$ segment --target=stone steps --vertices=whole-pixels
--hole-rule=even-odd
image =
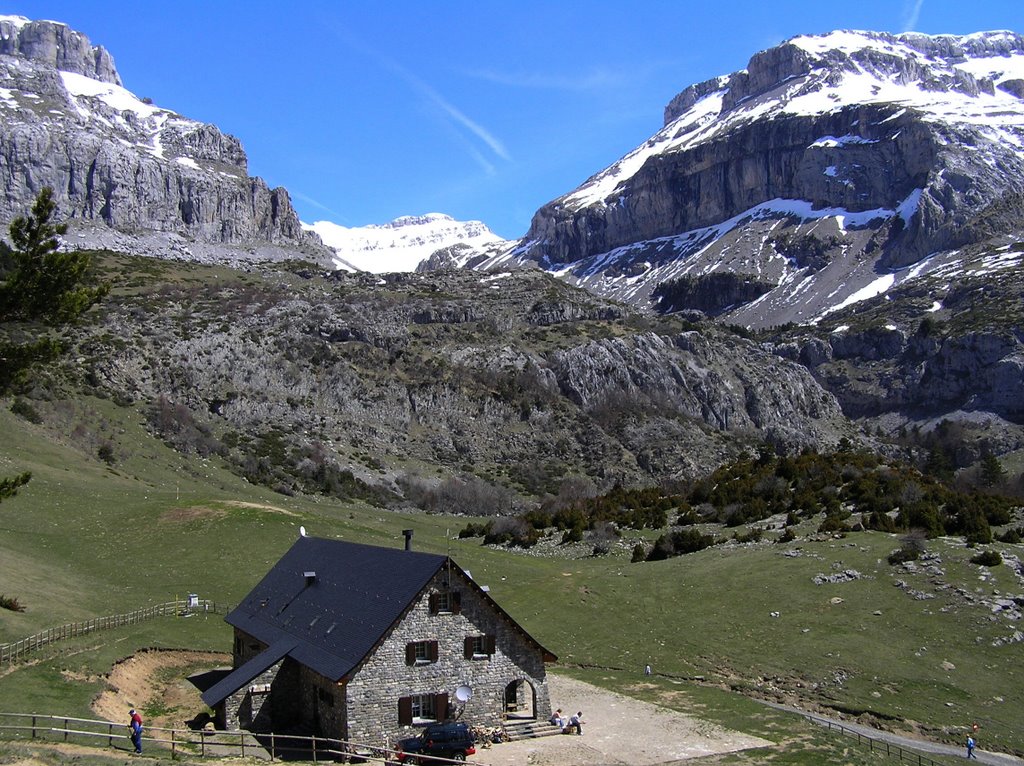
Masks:
[[[546,721],[527,719],[522,720],[510,719],[505,722],[504,728],[509,741],[514,741],[544,737],[561,734],[560,729]]]

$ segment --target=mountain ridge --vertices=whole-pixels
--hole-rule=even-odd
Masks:
[[[59,214],[70,223],[69,242],[81,246],[118,248],[168,257],[227,262],[304,258],[327,263],[330,253],[315,236],[303,231],[286,189],[270,189],[262,179],[248,176],[247,158],[239,140],[210,125],[191,120],[139,98],[123,87],[111,55],[100,46],[93,47],[86,36],[61,23],[0,16],[0,112],[5,116],[0,131],[0,171],[3,195],[0,218],[8,221],[21,214],[44,185],[52,187]]]
[[[1022,199],[1024,104],[1016,94],[1018,78],[1024,76],[1024,38],[1004,31],[959,37],[837,32],[818,36],[802,36],[754,55],[745,70],[688,87],[668,103],[665,126],[642,146],[538,211],[520,247],[483,265],[536,264],[599,293],[645,306],[661,281],[722,269],[766,277],[776,286],[756,311],[739,307],[730,317],[751,326],[808,321],[863,288],[879,270],[912,266],[923,257],[995,235],[1015,232]],[[833,277],[821,294],[839,294],[839,301],[820,300],[799,312],[793,308],[792,292],[806,292],[815,273],[774,245],[782,233],[805,238],[808,228],[835,240],[827,255]],[[974,147],[980,159],[957,147]],[[971,59],[970,52],[992,54]]]

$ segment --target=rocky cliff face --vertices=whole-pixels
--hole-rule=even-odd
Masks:
[[[531,269],[487,275],[466,271],[375,276],[337,272],[331,275],[248,274],[205,281],[194,270],[187,286],[170,275],[101,306],[102,322],[78,330],[76,358],[83,359],[88,383],[104,395],[150,407],[163,397],[177,427],[208,434],[230,449],[236,463],[257,471],[258,443],[271,437],[282,442],[278,454],[295,456],[295,471],[305,455],[350,470],[372,483],[389,485],[403,472],[470,474],[534,495],[554,490],[564,476],[590,476],[600,486],[648,484],[676,477],[699,475],[728,457],[766,440],[793,448],[809,445],[829,447],[853,432],[832,397],[800,366],[712,326],[698,333],[672,318],[648,324],[624,309]]]
[[[32,22],[22,17],[5,16],[0,18],[0,55],[20,57],[39,64],[46,68],[80,74],[99,81],[121,86],[122,82],[116,70],[112,56],[101,46],[92,46],[87,37],[63,24],[47,21]]]
[[[569,271],[576,284],[644,306],[657,284],[675,278],[725,270],[772,280],[777,287],[754,308],[737,307],[731,318],[753,326],[812,319],[856,294],[882,272],[917,264],[924,256],[1019,232],[1024,201],[1024,104],[1018,95],[1024,67],[1024,37],[1009,33],[987,33],[962,37],[838,32],[818,37],[800,37],[754,56],[745,70],[686,88],[665,108],[665,127],[639,148],[570,193],[540,208],[513,260]],[[816,266],[792,260],[784,245],[809,236],[828,242]]]
[[[0,173],[0,219],[8,220],[25,212],[42,186],[52,186],[60,215],[72,223],[71,241],[94,246],[118,246],[131,253],[138,250],[190,258],[293,258],[300,255],[324,261],[329,254],[315,235],[303,231],[285,188],[272,189],[247,173],[247,158],[238,139],[142,100],[123,88],[110,54],[62,24],[3,16],[0,20]]]

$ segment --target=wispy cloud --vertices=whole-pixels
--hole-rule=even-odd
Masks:
[[[450,125],[462,128],[484,144],[498,157],[507,161],[512,159],[504,144],[490,131],[467,115],[453,104],[433,87],[397,61],[382,54],[344,31],[340,31],[340,37],[351,47],[376,62],[381,67],[389,70],[401,79],[419,96],[438,110]],[[469,154],[489,173],[493,173],[495,168],[478,149]]]
[[[527,89],[546,89],[576,91],[584,91],[599,90],[627,85],[627,78],[623,73],[604,69],[595,69],[589,72],[578,74],[556,74],[536,72],[501,72],[493,70],[473,70],[465,72],[469,76],[496,84]]]
[[[311,206],[337,217],[342,217],[339,213],[328,206],[300,192],[293,190],[289,190],[289,195]]]
[[[430,86],[395,63],[397,70],[407,81],[421,95],[440,109],[456,122],[468,130],[487,145],[495,154],[505,160],[511,159],[504,145],[498,139],[482,126],[475,122],[449,102]]]
[[[905,0],[904,5],[904,9],[902,31],[907,32],[914,31],[918,24],[924,0]]]

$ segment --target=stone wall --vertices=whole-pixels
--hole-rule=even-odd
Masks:
[[[435,577],[390,635],[385,638],[348,684],[334,682],[286,657],[226,698],[217,720],[220,727],[261,732],[302,731],[368,745],[387,746],[404,736],[414,736],[418,726],[427,725],[427,719],[406,726],[399,722],[399,698],[415,695],[448,695],[447,717],[460,719],[474,726],[492,727],[501,724],[506,712],[505,689],[512,683],[538,719],[549,718],[551,707],[542,652],[513,621],[502,614],[456,567]],[[235,669],[266,650],[267,646],[236,628],[234,660]],[[437,641],[437,662],[407,664],[407,644],[422,641]],[[493,637],[493,653],[465,658],[465,639],[478,636]],[[432,593],[459,593],[459,609],[433,613],[429,607]],[[463,705],[456,700],[455,690],[462,685],[472,689],[472,698]]]
[[[270,731],[273,727],[271,693],[283,662],[277,663],[225,699],[218,710],[217,723],[219,727],[232,730],[243,729],[257,732]],[[237,668],[264,651],[268,646],[236,628],[234,642],[233,667]]]
[[[399,699],[410,695],[448,694],[448,717],[462,720],[473,726],[495,726],[502,722],[505,712],[504,689],[512,682],[526,681],[535,693],[534,712],[542,720],[550,716],[551,706],[542,653],[511,620],[503,616],[457,569],[439,574],[380,647],[358,671],[346,688],[349,736],[351,740],[373,745],[391,744],[401,737],[416,735],[416,727],[399,724]],[[430,664],[410,665],[406,663],[406,645],[418,641],[438,641],[438,660]],[[430,594],[446,591],[445,583],[450,576],[450,590],[460,592],[461,611],[432,614],[430,610]],[[464,643],[467,636],[494,636],[494,654],[470,659],[464,658]],[[462,685],[472,688],[472,698],[463,707],[455,698],[455,690]]]

